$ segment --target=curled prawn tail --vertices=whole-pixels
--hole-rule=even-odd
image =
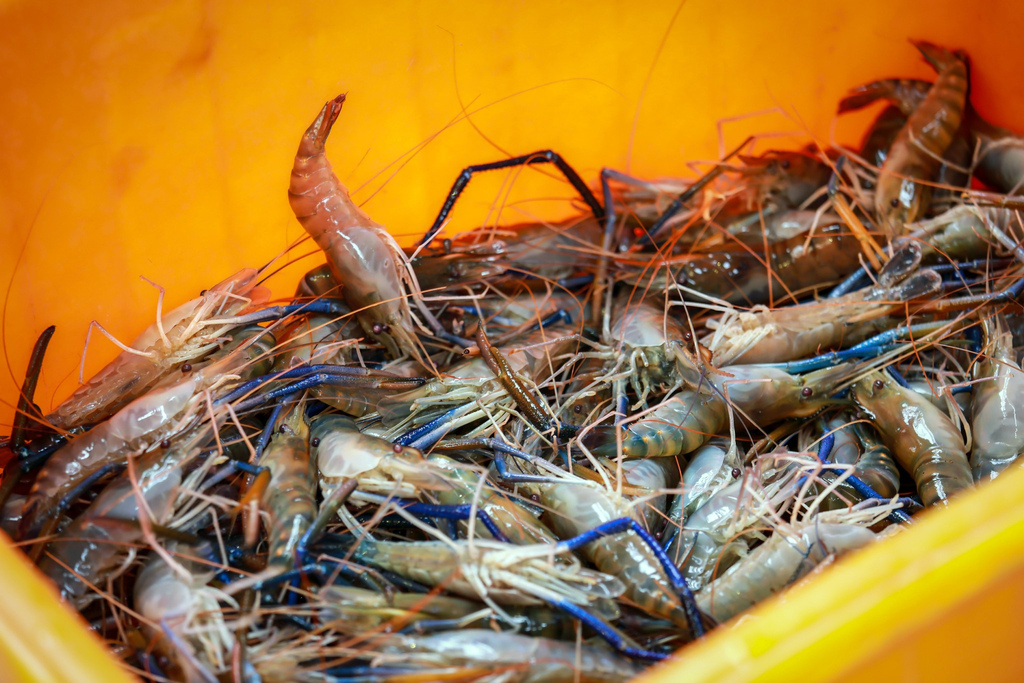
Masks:
[[[841,114],[862,109],[881,99],[888,99],[892,89],[887,87],[889,80],[884,81],[877,81],[854,88],[838,103],[837,112]]]
[[[944,70],[965,63],[954,52],[926,41],[922,41],[910,40],[911,44],[917,48],[923,57],[935,70],[940,72]]]
[[[300,143],[298,156],[311,157],[323,153],[326,140],[340,113],[348,93],[343,93],[326,103],[317,117],[308,128]]]
[[[896,105],[905,116],[909,116],[926,96],[933,85],[929,81],[907,79],[882,79],[853,88],[839,103],[837,111],[841,114],[862,109],[880,100],[888,101]]]
[[[342,94],[326,103],[315,120],[310,124],[302,138],[294,160],[289,187],[289,201],[294,214],[306,230],[330,256],[331,238],[331,227],[363,226],[369,228],[381,228],[352,202],[348,192],[334,173],[325,153],[325,143],[341,111],[346,95]]]

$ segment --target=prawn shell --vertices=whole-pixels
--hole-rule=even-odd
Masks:
[[[970,461],[975,482],[993,479],[1015,462],[1024,449],[1024,373],[1013,355],[1013,339],[1001,315],[982,322],[987,339],[985,353],[973,368],[973,399],[971,403],[971,420],[973,443]]]
[[[624,596],[651,612],[670,620],[681,628],[688,629],[686,615],[655,555],[636,533],[631,531],[601,538],[583,547],[582,552],[601,572],[618,577],[626,587]],[[545,517],[551,527],[560,538],[571,538],[604,523],[624,516],[607,492],[593,487],[565,484],[543,487],[540,502],[549,510]],[[628,515],[642,522],[634,507]]]
[[[870,530],[852,525],[813,522],[797,532],[794,539],[792,532],[778,531],[771,538],[734,566],[721,577],[700,591],[696,597],[701,611],[709,614],[719,621],[726,621],[771,596],[811,570],[828,555],[853,550],[869,544],[876,538]]]
[[[912,390],[903,388],[890,378],[876,372],[867,376],[854,385],[852,392],[856,400],[872,417],[876,426],[901,466],[913,476],[919,494],[924,505],[948,504],[951,495],[974,486],[964,443],[959,430],[946,414],[929,401]]]
[[[955,138],[963,117],[968,85],[967,70],[963,61],[947,50],[924,42],[914,43],[925,57],[938,71],[938,77],[925,98],[912,112],[893,145],[878,177],[874,203],[879,222],[890,236],[899,234],[906,224],[918,220],[928,208],[930,189],[919,181],[928,181],[933,179],[941,163],[941,159]]]

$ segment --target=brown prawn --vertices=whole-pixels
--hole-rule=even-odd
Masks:
[[[948,504],[950,497],[957,492],[974,486],[964,442],[959,430],[945,413],[915,391],[903,387],[890,377],[876,371],[866,375],[853,386],[852,392],[856,401],[871,417],[901,466],[913,476],[921,499],[926,507],[937,503]]]
[[[952,143],[960,126],[964,110],[968,85],[967,67],[959,57],[945,49],[919,40],[914,44],[926,59],[938,72],[938,77],[928,94],[910,115],[907,123],[894,143],[879,173],[874,201],[878,221],[889,235],[900,234],[905,224],[919,219],[927,208],[930,194],[928,186],[922,183],[933,179],[940,165],[943,155]]]

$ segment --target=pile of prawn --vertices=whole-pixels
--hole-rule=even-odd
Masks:
[[[673,654],[835,558],[905,532],[917,516],[1013,468],[1024,447],[1024,372],[1018,362],[1024,268],[1018,193],[1024,182],[1024,138],[982,120],[969,101],[967,56],[924,42],[914,44],[937,72],[933,82],[886,79],[855,88],[840,104],[840,113],[885,101],[859,148],[744,153],[746,144],[695,181],[636,179],[607,169],[592,188],[551,151],[466,169],[419,245],[406,250],[354,203],[327,160],[326,145],[346,98],[329,100],[301,138],[287,194],[296,217],[326,256],[286,303],[272,305],[261,271],[246,268],[165,315],[48,415],[31,400],[52,328],[41,336],[29,366],[0,487],[4,529],[133,673],[153,681],[620,681]],[[478,228],[449,238],[441,230],[472,173],[543,162],[560,171],[583,200],[570,220]]]

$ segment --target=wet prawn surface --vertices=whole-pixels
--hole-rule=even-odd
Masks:
[[[1024,145],[1016,133],[988,124],[968,102],[965,56],[919,41],[914,44],[935,71],[933,81],[882,80],[855,87],[839,106],[839,112],[887,102],[857,148],[758,151],[747,141],[698,180],[645,180],[610,171],[589,186],[559,154],[549,151],[468,167],[416,248],[403,248],[351,199],[327,159],[347,97],[330,99],[301,137],[287,194],[296,217],[325,258],[277,305],[257,269],[244,268],[158,320],[114,360],[46,415],[32,401],[52,327],[40,337],[27,370],[1,486],[4,528],[132,672],[148,680],[209,681],[610,681],[627,680],[692,644],[830,560],[911,531],[917,516],[1009,471],[1024,448],[1024,375],[1019,364],[1024,257],[1018,233]],[[566,220],[478,228],[452,237],[444,229],[472,175],[525,166],[564,176],[579,213]]]

